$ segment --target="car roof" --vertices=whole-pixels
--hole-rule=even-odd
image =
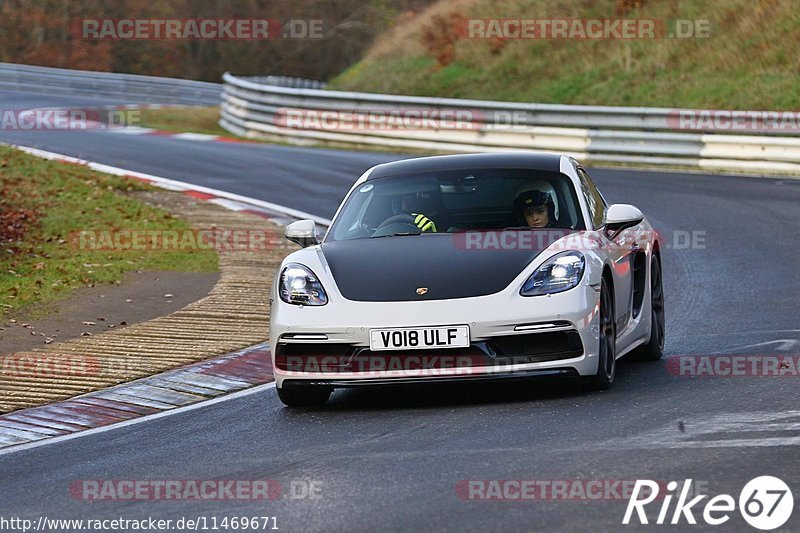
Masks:
[[[372,169],[365,181],[389,176],[460,169],[507,168],[523,168],[546,171],[560,172],[562,154],[546,153],[518,152],[463,154],[454,155],[434,156],[400,160],[378,165]]]

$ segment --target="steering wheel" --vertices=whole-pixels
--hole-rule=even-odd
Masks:
[[[387,226],[391,224],[395,224],[404,223],[412,225],[418,229],[415,222],[415,217],[411,215],[407,214],[398,214],[390,217],[381,222],[376,229],[376,232]]]

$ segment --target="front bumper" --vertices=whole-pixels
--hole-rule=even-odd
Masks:
[[[312,386],[327,386],[335,388],[352,388],[368,386],[394,386],[423,384],[432,383],[432,379],[428,377],[399,377],[387,378],[368,377],[356,379],[333,379],[329,378],[303,379],[284,379],[282,387],[298,388]],[[479,375],[454,375],[437,377],[435,383],[446,382],[471,382],[494,381],[502,380],[507,381],[533,378],[538,377],[552,377],[556,376],[569,377],[577,377],[581,375],[573,368],[562,368],[501,372]]]
[[[560,294],[528,298],[506,292],[481,297],[419,302],[354,302],[339,297],[320,307],[300,307],[273,300],[271,319],[271,339],[274,374],[278,387],[316,384],[342,387],[429,382],[521,378],[537,375],[595,375],[597,368],[598,325],[597,311],[598,292],[586,283]],[[375,328],[443,326],[467,324],[470,329],[471,348],[388,352],[370,352],[369,347],[369,330]]]

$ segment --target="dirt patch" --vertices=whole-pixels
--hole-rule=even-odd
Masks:
[[[157,272],[132,272],[125,275],[121,284],[90,287],[75,290],[69,299],[50,305],[47,316],[37,319],[25,319],[29,309],[20,310],[0,324],[0,354],[10,354],[42,347],[49,344],[83,336],[95,335],[170,314],[206,296],[212,289],[219,279],[219,273],[188,273],[161,271]]]

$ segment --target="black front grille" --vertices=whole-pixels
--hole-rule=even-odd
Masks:
[[[276,348],[276,356],[340,356],[351,355],[355,349],[353,345],[344,343],[330,343],[323,342],[319,343],[279,343]]]
[[[469,348],[457,348],[422,350],[375,351],[347,344],[331,343],[299,343],[277,344],[275,351],[276,366],[279,370],[298,372],[367,372],[372,371],[442,369],[532,363],[569,359],[581,356],[584,350],[578,331],[542,332],[496,337],[486,341],[473,342]]]
[[[574,330],[565,330],[567,331],[542,332],[520,335],[512,335],[493,338],[486,342],[494,352],[495,358],[506,359],[512,359],[515,365],[525,362],[542,362],[579,357],[584,352],[579,333]],[[526,361],[517,361],[524,358]]]

